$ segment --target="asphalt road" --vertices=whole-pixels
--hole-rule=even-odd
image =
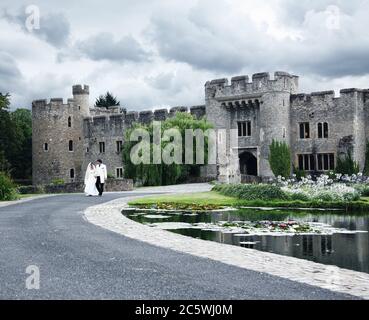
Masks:
[[[0,299],[351,299],[352,297],[265,274],[234,267],[214,261],[172,251],[133,240],[98,227],[84,220],[82,211],[90,206],[129,195],[130,194],[105,194],[103,198],[88,198],[81,195],[63,195],[40,199],[0,208]],[[40,290],[26,290],[26,268],[30,265],[37,265],[40,271]]]

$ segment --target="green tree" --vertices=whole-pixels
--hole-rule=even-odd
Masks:
[[[12,124],[14,128],[15,139],[16,141],[14,152],[10,160],[12,164],[13,170],[12,176],[16,179],[31,179],[32,175],[32,112],[28,109],[17,109],[15,112],[11,112],[10,116]]]
[[[289,146],[284,142],[277,141],[273,139],[272,143],[269,147],[270,150],[269,159],[270,166],[272,171],[275,176],[289,177],[291,173],[291,154]]]
[[[146,125],[136,124],[126,132],[125,141],[123,148],[123,161],[125,170],[124,173],[125,177],[132,179],[136,182],[140,182],[144,185],[165,185],[176,184],[184,181],[190,176],[199,176],[201,165],[193,164],[185,164],[185,130],[190,129],[195,130],[200,129],[204,132],[208,129],[212,128],[212,125],[204,119],[200,120],[196,119],[191,115],[187,113],[178,112],[175,117],[166,120],[161,123],[162,132],[173,128],[178,129],[181,134],[182,140],[182,164],[174,164],[167,165],[163,163],[159,164],[152,164],[153,144],[153,124]],[[140,128],[149,131],[151,142],[150,146],[151,154],[151,164],[143,164],[135,165],[131,162],[130,155],[131,149],[137,142],[128,141],[132,131]],[[204,163],[207,163],[208,155],[208,138],[205,136],[204,143]],[[196,143],[194,137],[193,149],[194,159],[196,159]],[[162,142],[160,147],[162,151],[165,148],[169,142]]]
[[[0,93],[0,170],[10,173],[13,178],[18,179],[30,179],[32,175],[31,168],[32,170],[32,118],[31,111],[27,109],[18,109],[12,112],[9,111],[10,99],[10,95],[8,94],[4,95]]]
[[[9,111],[8,111],[10,103],[10,94],[5,94],[0,93],[0,168],[4,171],[10,171],[11,167],[10,160],[10,156],[15,148],[14,133],[14,128],[12,125]]]
[[[8,108],[10,104],[10,99],[9,101],[10,95],[8,93],[4,95],[0,92],[0,111],[3,110],[8,109]]]
[[[16,186],[15,185],[11,179],[6,173],[0,172],[0,201],[4,201],[13,200],[17,198]]]
[[[342,174],[346,174],[350,175],[359,173],[359,164],[353,160],[352,155],[351,157],[351,152],[348,152],[346,156],[344,157],[338,157],[337,161],[337,165],[335,171],[337,173]]]
[[[104,95],[100,95],[98,99],[97,97],[95,104],[95,107],[104,108],[108,109],[109,107],[120,106],[120,102],[116,100],[118,99],[115,97],[109,91]]]

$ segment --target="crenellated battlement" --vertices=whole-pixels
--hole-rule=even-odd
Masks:
[[[286,72],[279,71],[274,73],[274,77],[272,80],[270,74],[266,72],[262,73],[257,73],[252,75],[252,80],[250,83],[247,75],[232,77],[230,82],[225,78],[209,81],[205,84],[206,96],[207,99],[212,98],[220,98],[229,97],[242,94],[258,94],[275,91],[283,91],[291,93],[297,93],[298,89],[298,76],[292,75]]]
[[[48,108],[65,108],[73,106],[75,102],[74,99],[69,98],[65,103],[63,98],[52,98],[49,100],[45,99],[35,100],[32,103],[32,108],[35,109],[40,109],[40,110]]]
[[[295,94],[291,95],[291,102],[293,103],[314,101],[315,100],[320,100],[328,102],[333,101],[338,102],[343,99],[352,99],[365,100],[369,98],[369,89],[347,88],[349,89],[341,89],[339,93],[341,94],[337,97],[335,95],[335,91],[333,90],[313,92],[308,94],[304,93]]]
[[[107,125],[109,123],[110,125],[114,124],[115,126],[119,124],[129,127],[135,123],[148,124],[153,121],[163,121],[174,116],[178,112],[183,112],[190,113],[196,117],[199,118],[203,117],[206,113],[206,109],[204,105],[200,105],[198,106],[194,106],[189,108],[181,106],[177,107],[173,107],[169,109],[146,110],[138,112],[133,111],[111,114],[104,114],[96,115],[84,118],[84,127],[94,128],[101,130],[105,130],[109,128]]]
[[[89,95],[89,86],[87,85],[74,85],[72,88],[73,95]]]

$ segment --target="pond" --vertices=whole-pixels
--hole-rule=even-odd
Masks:
[[[226,211],[200,212],[181,212],[138,210],[124,210],[123,214],[133,220],[155,228],[159,228],[187,236],[269,252],[313,261],[329,265],[334,265],[344,268],[369,273],[369,214],[351,214],[341,211],[299,211],[244,209]],[[291,232],[291,230],[298,230],[298,232]]]

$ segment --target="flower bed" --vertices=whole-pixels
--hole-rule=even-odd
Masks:
[[[359,200],[362,194],[368,190],[368,181],[363,179],[362,175],[344,176],[339,174],[335,175],[321,175],[315,181],[309,176],[298,181],[294,175],[291,179],[285,179],[279,176],[274,184],[275,185],[281,187],[281,189],[291,200],[295,200],[319,202],[350,202]]]
[[[338,175],[331,174],[329,175],[322,175],[314,180],[309,176],[298,181],[295,176],[289,179],[279,177],[268,184],[229,184],[231,185],[222,184],[216,185],[212,190],[228,196],[232,196],[244,200],[253,201],[257,200],[272,201],[299,201],[313,203],[350,203],[359,200],[361,196],[365,196],[369,195],[369,180],[360,174],[351,176],[336,174]]]

